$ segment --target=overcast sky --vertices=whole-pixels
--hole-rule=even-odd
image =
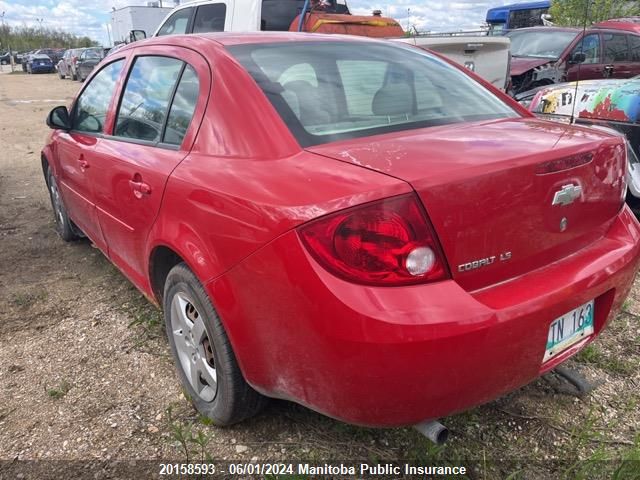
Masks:
[[[4,12],[4,22],[13,25],[22,25],[37,26],[41,23],[45,27],[59,28],[80,35],[87,35],[104,44],[108,43],[107,31],[105,26],[109,21],[109,13],[113,7],[118,8],[129,5],[147,5],[145,0],[0,0],[0,15]],[[347,0],[353,14],[369,13],[376,8],[382,10],[383,14],[397,19],[405,29],[408,22],[420,30],[445,31],[464,29],[477,29],[483,23],[487,9],[496,6],[512,3],[522,3],[514,0],[461,0],[453,1],[425,0],[419,1],[409,0],[383,1]],[[174,0],[164,0],[164,5],[174,5]],[[410,12],[409,20],[407,16],[408,8]]]

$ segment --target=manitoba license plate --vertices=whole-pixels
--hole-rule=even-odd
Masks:
[[[550,324],[543,363],[555,357],[571,346],[594,333],[594,301],[592,300],[567,313],[556,319]]]

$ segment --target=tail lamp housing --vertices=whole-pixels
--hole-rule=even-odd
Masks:
[[[329,272],[350,282],[381,286],[397,286],[439,281],[450,277],[442,252],[434,231],[416,195],[412,193],[369,203],[347,209],[319,218],[300,227],[298,232],[303,244],[314,259]]]

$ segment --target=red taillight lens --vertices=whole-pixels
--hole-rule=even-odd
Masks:
[[[441,280],[449,277],[439,244],[418,200],[414,193],[370,203],[335,213],[311,222],[298,229],[303,243],[313,257],[327,270],[347,280],[359,283],[385,286],[414,284]]]

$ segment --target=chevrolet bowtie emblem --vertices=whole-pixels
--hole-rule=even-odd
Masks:
[[[571,204],[575,200],[581,196],[582,192],[582,187],[577,185],[570,184],[568,185],[564,185],[561,190],[555,192],[553,200],[552,205],[560,205],[565,206]]]

